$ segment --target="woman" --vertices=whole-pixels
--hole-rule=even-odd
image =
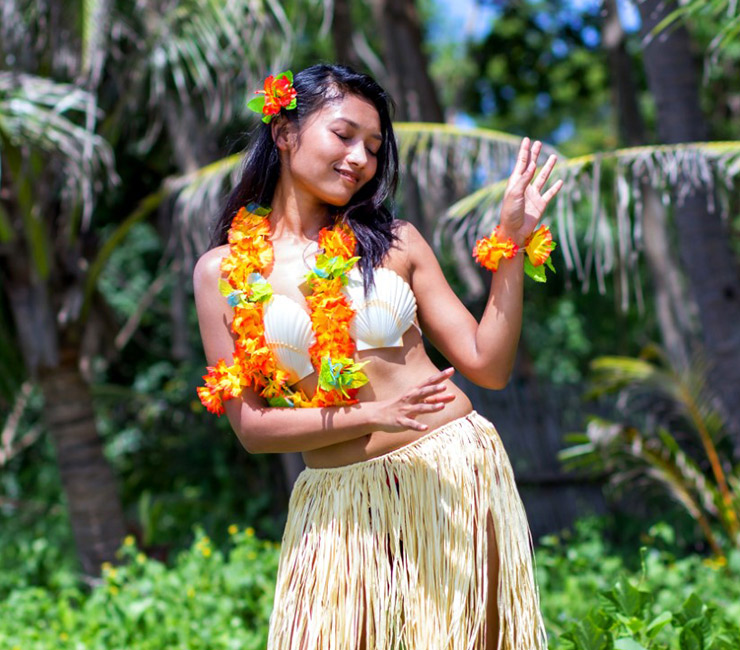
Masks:
[[[497,648],[504,650],[535,650],[547,647],[533,574],[529,531],[510,466],[493,426],[473,411],[469,399],[451,381],[452,367],[439,373],[425,352],[420,331],[466,378],[489,389],[503,388],[511,372],[521,327],[524,255],[518,255],[561,183],[543,191],[556,159],[551,156],[535,179],[540,143],[524,139],[504,198],[498,237],[504,252],[493,255],[496,272],[480,325],[449,288],[432,250],[412,225],[394,219],[387,207],[397,182],[397,154],[386,93],[371,78],[341,66],[317,65],[298,73],[270,77],[251,106],[262,112],[264,122],[247,156],[241,181],[232,194],[215,232],[215,246],[200,259],[194,273],[196,305],[209,371],[199,395],[212,412],[225,411],[242,445],[252,453],[301,451],[307,466],[294,486],[282,548],[268,647],[277,650]]]

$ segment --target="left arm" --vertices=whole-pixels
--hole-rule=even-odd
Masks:
[[[409,226],[407,236],[412,285],[417,300],[419,319],[424,332],[434,346],[468,379],[486,388],[499,389],[506,385],[514,364],[522,323],[523,283],[523,255],[519,254],[509,260],[502,260],[492,279],[491,290],[479,324],[450,288],[444,276],[434,253],[415,228]],[[541,193],[557,159],[552,155],[532,183],[542,143],[536,142],[532,145],[526,137],[520,148],[515,168],[509,180],[503,200],[499,235],[505,239],[510,237],[520,247],[537,225],[546,207],[562,186],[562,180],[543,193]]]

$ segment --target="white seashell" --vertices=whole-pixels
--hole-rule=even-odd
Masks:
[[[357,350],[363,350],[388,347],[399,347],[403,345],[402,336],[414,322],[416,311],[416,299],[408,283],[394,271],[384,268],[377,268],[374,273],[374,285],[366,298],[359,271],[354,275],[350,271],[348,284],[343,290],[351,300],[355,314],[351,324],[351,335],[355,340]]]
[[[311,362],[308,350],[315,341],[315,337],[312,330],[310,318],[304,309],[296,302],[286,296],[274,294],[266,303],[264,311],[264,330],[265,342],[275,356],[280,367],[289,373],[289,383],[293,384],[314,372],[314,368]]]

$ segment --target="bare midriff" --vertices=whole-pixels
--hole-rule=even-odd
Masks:
[[[370,361],[364,368],[369,382],[358,391],[359,402],[388,400],[401,396],[439,371],[426,354],[421,336],[416,328],[412,327],[403,336],[403,347],[377,349],[357,352],[354,357],[359,361]],[[446,381],[447,391],[456,397],[439,411],[420,415],[414,419],[428,427],[425,431],[407,430],[392,433],[379,431],[345,442],[305,452],[303,456],[306,466],[314,468],[337,467],[370,459],[404,446],[440,427],[471,412],[472,406],[466,395],[452,382]],[[315,388],[315,375],[311,375],[298,384],[310,394]]]

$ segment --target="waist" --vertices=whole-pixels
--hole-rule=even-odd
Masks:
[[[475,414],[468,398],[462,392],[453,403],[448,404],[441,412],[426,414],[415,419],[429,426],[426,431],[406,430],[392,433],[380,431],[339,444],[304,452],[303,457],[307,467],[317,469],[339,467],[372,460],[403,448],[438,432],[454,422]]]

